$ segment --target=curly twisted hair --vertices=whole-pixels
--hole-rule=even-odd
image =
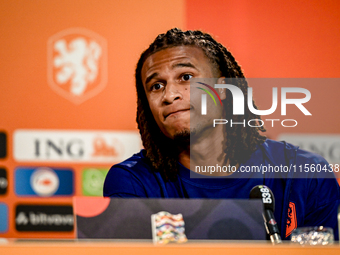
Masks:
[[[156,172],[160,171],[163,177],[167,180],[176,178],[178,170],[178,148],[174,141],[165,136],[160,130],[152,115],[144,89],[141,77],[141,70],[146,59],[151,55],[157,52],[171,47],[182,46],[194,46],[200,48],[211,62],[214,70],[219,70],[220,75],[229,78],[245,78],[241,68],[231,53],[221,44],[216,41],[210,34],[195,30],[182,31],[177,28],[173,28],[165,33],[158,35],[152,44],[142,53],[137,65],[135,76],[136,80],[137,100],[137,121],[144,147],[146,151],[146,157]],[[259,131],[265,132],[264,127],[252,127],[240,125],[236,125],[231,128],[225,125],[227,130],[227,139],[225,148],[225,152],[231,165],[235,165],[246,161],[255,150],[257,145],[263,143],[267,137],[260,134]],[[245,115],[232,115],[232,94],[227,92],[227,96],[223,103],[226,114],[226,119],[231,119],[235,122],[242,122],[244,118],[247,122],[252,119],[260,119],[260,117],[252,113],[245,106]],[[235,79],[239,88],[243,91],[245,98],[247,98],[247,89],[248,85],[246,79]],[[257,109],[254,101],[253,106]]]

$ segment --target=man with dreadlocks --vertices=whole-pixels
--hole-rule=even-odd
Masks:
[[[174,198],[248,198],[250,190],[257,185],[264,184],[272,190],[276,199],[275,208],[275,215],[283,239],[287,239],[294,228],[302,226],[325,226],[332,227],[336,238],[338,238],[336,214],[340,195],[339,186],[333,175],[329,178],[293,178],[289,174],[282,178],[273,178],[273,175],[256,173],[246,176],[242,173],[224,172],[219,174],[219,178],[190,178],[195,174],[190,165],[204,166],[206,163],[239,167],[243,166],[288,165],[302,165],[306,163],[328,164],[322,157],[299,149],[291,144],[269,140],[259,133],[266,130],[262,127],[244,127],[240,125],[228,129],[225,125],[218,125],[212,129],[211,124],[212,119],[232,119],[239,122],[238,116],[232,116],[232,96],[223,87],[216,90],[224,104],[208,116],[199,115],[201,109],[193,97],[190,101],[190,81],[197,78],[218,84],[226,83],[228,79],[238,79],[237,85],[247,97],[247,83],[240,67],[230,52],[208,34],[200,31],[184,31],[176,28],[159,35],[139,59],[136,70],[137,110],[137,121],[143,143],[144,149],[123,162],[112,167],[107,175],[104,185],[104,196],[111,197]],[[244,119],[248,120],[261,118],[245,109]]]

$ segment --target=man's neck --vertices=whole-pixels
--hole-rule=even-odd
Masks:
[[[218,165],[222,167],[227,164],[225,163],[226,157],[225,151],[226,141],[226,136],[224,133],[223,125],[217,125],[215,129],[210,129],[206,132],[203,132],[190,138],[190,145],[186,150],[182,150],[179,155],[179,162],[187,168],[195,172],[196,167],[203,167],[214,166]],[[213,176],[228,175],[231,173],[214,173]],[[213,174],[207,173],[209,175]]]

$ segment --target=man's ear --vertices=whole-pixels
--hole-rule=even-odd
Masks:
[[[217,91],[219,95],[221,100],[227,99],[226,98],[226,88],[217,88],[216,91]],[[217,84],[223,84],[227,83],[225,81],[225,77],[220,77],[217,82]]]

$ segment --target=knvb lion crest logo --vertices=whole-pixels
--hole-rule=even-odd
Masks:
[[[49,38],[48,43],[48,82],[54,91],[76,104],[79,104],[96,95],[104,89],[107,83],[107,51],[106,40],[101,36],[89,30],[82,28],[71,28],[62,31]]]

